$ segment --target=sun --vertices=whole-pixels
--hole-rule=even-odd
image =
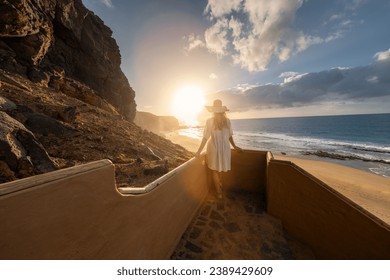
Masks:
[[[173,97],[172,104],[172,111],[173,115],[186,125],[192,126],[199,125],[197,120],[199,113],[203,110],[205,103],[204,92],[200,87],[192,85],[187,85],[177,89]]]

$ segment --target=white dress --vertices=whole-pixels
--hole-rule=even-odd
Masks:
[[[227,119],[227,128],[223,128],[222,130],[216,130],[214,124],[214,118],[207,119],[206,125],[204,131],[204,138],[208,140],[207,145],[207,160],[208,168],[217,171],[221,172],[221,171],[225,172],[231,170],[231,151],[229,139],[233,134],[231,123],[229,119]]]

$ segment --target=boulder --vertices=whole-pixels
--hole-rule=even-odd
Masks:
[[[36,113],[29,114],[25,123],[28,129],[34,133],[42,135],[47,136],[51,134],[55,135],[59,137],[65,137],[70,136],[75,129],[68,127],[55,119],[49,117],[45,115]]]
[[[59,118],[63,121],[67,123],[73,123],[75,122],[77,117],[79,114],[79,113],[76,106],[68,106],[58,112],[58,114]]]
[[[15,176],[15,173],[11,170],[10,169],[6,162],[0,160],[0,184],[3,183],[17,179]]]
[[[50,171],[56,170],[56,167],[53,161],[52,161],[43,147],[37,140],[31,131],[27,130],[25,126],[8,115],[7,113],[0,111],[0,160],[2,163],[2,170],[8,170],[8,175],[14,173],[17,178],[22,178]]]
[[[169,170],[167,161],[156,161],[155,163],[150,165],[149,167],[145,167],[144,172],[143,170],[144,175],[149,176],[161,176],[167,173]]]
[[[17,107],[13,102],[9,100],[4,97],[0,96],[0,111],[6,111],[4,112],[15,110]]]

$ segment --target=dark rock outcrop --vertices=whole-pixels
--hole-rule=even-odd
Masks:
[[[50,158],[41,144],[37,140],[32,132],[25,128],[25,126],[8,115],[7,113],[0,111],[0,160],[2,163],[2,170],[6,170],[9,171],[4,173],[12,174],[17,178],[21,178],[30,176],[55,170],[56,169],[55,165]],[[0,178],[0,180],[4,181],[8,178]],[[7,177],[12,175],[6,175]]]
[[[1,68],[12,73],[16,73],[29,78],[33,82],[52,87],[65,88],[67,93],[95,106],[100,106],[107,110],[113,110],[109,105],[113,106],[129,120],[133,121],[136,111],[135,94],[120,68],[121,58],[118,46],[112,36],[112,31],[95,15],[83,6],[81,0],[14,0],[12,1],[0,1],[0,60]],[[87,86],[90,90],[83,90],[83,85]]]
[[[15,110],[17,108],[15,104],[9,100],[5,98],[0,96],[0,111],[4,111],[5,112]]]
[[[50,133],[59,137],[67,137],[71,136],[72,128],[68,127],[55,119],[42,114],[32,113],[34,114],[29,114],[28,118],[26,119],[25,124],[29,130],[33,132],[34,134],[38,134],[44,136],[48,136]]]

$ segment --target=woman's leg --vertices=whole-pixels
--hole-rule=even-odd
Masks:
[[[214,170],[213,169],[212,174],[213,183],[217,192],[217,194],[218,198],[222,198],[222,182],[221,177],[222,173]]]

